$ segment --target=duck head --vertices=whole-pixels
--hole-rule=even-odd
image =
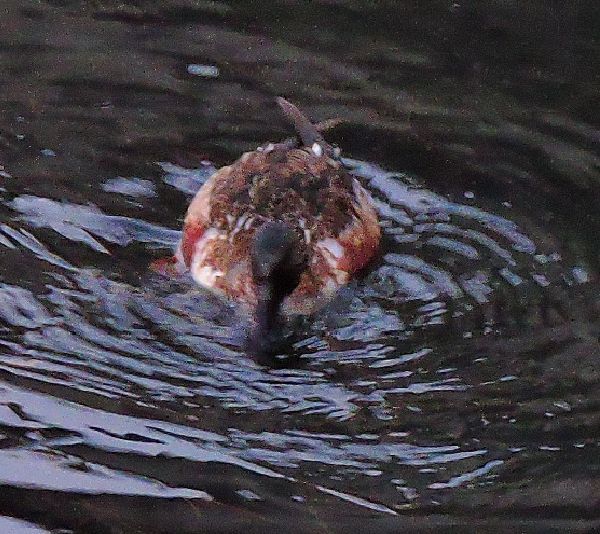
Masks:
[[[303,271],[307,268],[308,258],[305,242],[289,224],[281,221],[269,221],[259,227],[253,237],[250,248],[252,276],[256,291],[257,301],[254,313],[254,327],[248,339],[248,347],[250,351],[263,356],[278,350],[283,339],[283,322],[280,311],[284,300],[298,285]]]

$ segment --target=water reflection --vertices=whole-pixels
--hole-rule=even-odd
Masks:
[[[11,225],[3,225],[4,247],[30,254],[50,267],[41,291],[6,283],[0,287],[0,314],[5,334],[0,342],[0,369],[4,376],[0,401],[0,422],[11,445],[4,448],[2,484],[60,492],[215,500],[214,483],[185,486],[146,470],[143,463],[113,462],[117,456],[178,459],[184,462],[226,464],[249,475],[287,480],[295,502],[308,483],[311,490],[359,507],[394,515],[408,504],[438,502],[437,493],[453,489],[487,485],[526,451],[518,428],[534,414],[517,413],[506,404],[523,395],[531,379],[526,358],[518,364],[490,348],[499,342],[471,347],[472,339],[498,338],[503,325],[493,317],[480,318],[482,306],[507,307],[515,300],[542,298],[545,290],[585,281],[558,256],[541,258],[533,240],[514,222],[471,205],[452,202],[395,173],[355,160],[347,162],[376,194],[386,237],[385,253],[366,278],[343,291],[341,297],[312,322],[294,349],[301,355],[301,368],[276,370],[263,367],[240,351],[239,319],[232,307],[195,287],[189,279],[170,280],[144,272],[135,284],[119,275],[129,268],[127,249],[141,250],[148,263],[154,254],[168,253],[177,241],[178,231],[122,215],[108,215],[96,206],[60,202],[31,195],[18,195],[6,205],[14,212]],[[163,162],[163,182],[190,196],[214,168],[208,164],[194,171]],[[50,250],[64,249],[63,240],[111,259],[112,278],[95,268],[66,261]],[[105,181],[111,193],[133,199],[154,199],[156,189],[131,178]],[[270,491],[235,490],[244,503],[269,500]],[[486,429],[500,425],[503,438],[497,442]],[[577,432],[576,443],[585,447],[590,434]],[[505,391],[505,401],[498,406],[485,404]],[[539,452],[561,452],[560,448],[539,445]],[[553,400],[553,406],[572,406],[565,400]]]
[[[493,320],[479,323],[478,308],[490,304],[501,305],[515,290],[528,299],[550,287],[576,282],[572,268],[550,269],[562,263],[558,257],[541,262],[533,240],[512,221],[473,206],[452,202],[396,174],[356,160],[347,162],[377,196],[387,242],[383,256],[366,279],[343,291],[341,297],[312,322],[294,350],[303,355],[301,368],[276,370],[263,367],[241,352],[235,310],[194,286],[189,279],[169,280],[143,272],[135,285],[85,265],[73,265],[48,250],[64,240],[110,258],[113,273],[127,271],[128,255],[114,251],[144,245],[146,258],[169,251],[178,240],[178,231],[121,215],[106,215],[97,206],[61,202],[20,194],[8,203],[20,230],[4,225],[5,247],[19,248],[52,266],[41,292],[10,284],[2,284],[0,313],[6,334],[1,342],[0,367],[6,378],[1,390],[2,424],[21,445],[5,449],[3,484],[55,491],[212,500],[211,486],[178,487],[147,472],[140,463],[124,472],[105,455],[176,458],[190,462],[226,464],[252,475],[281,478],[361,507],[394,514],[407,503],[436,501],[431,492],[489,483],[509,459],[524,449],[485,438],[493,413],[476,414],[488,388],[527,382],[525,361],[510,369],[493,351],[469,349],[471,337],[495,336]],[[164,183],[190,196],[214,168],[207,164],[196,171],[162,163]],[[156,189],[131,178],[105,181],[111,193],[134,199],[154,199]],[[370,501],[360,489],[370,487],[380,478],[378,499]],[[243,488],[238,496],[248,503],[270,498],[267,493],[248,495]],[[545,277],[547,284],[524,282],[534,274]],[[361,478],[358,492],[348,491],[346,484]],[[512,414],[502,426],[518,425],[519,418]],[[45,229],[46,245],[34,234]],[[24,473],[18,465],[39,466]]]
[[[507,23],[500,5],[486,12],[454,6],[447,17],[406,4],[411,17],[394,5],[367,9],[371,23],[355,4],[271,7],[279,22],[265,27],[249,8],[216,3],[94,3],[90,13],[42,1],[29,9],[7,2],[8,33],[2,51],[9,67],[4,83],[7,102],[0,119],[0,251],[0,513],[40,522],[49,528],[131,531],[354,531],[357,522],[383,531],[456,528],[561,528],[572,531],[596,528],[599,366],[597,218],[597,136],[583,104],[558,106],[565,101],[592,102],[587,61],[566,80],[546,53],[535,60],[515,53],[507,66],[468,21],[479,21],[500,41],[523,32],[518,23]],[[319,315],[298,325],[294,368],[262,366],[242,351],[244,318],[234,308],[196,287],[188,277],[166,278],[148,268],[153,260],[172,253],[188,200],[217,167],[262,142],[287,135],[272,109],[272,96],[281,93],[306,105],[314,117],[341,116],[349,121],[330,133],[349,156],[345,162],[375,196],[385,236],[381,258]],[[557,108],[538,107],[541,94],[551,94]],[[422,30],[431,27],[447,37],[441,45]],[[582,27],[580,46],[591,48]],[[418,36],[406,20],[418,21]],[[74,30],[57,36],[57,26]]]

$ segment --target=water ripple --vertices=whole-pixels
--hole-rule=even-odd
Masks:
[[[168,254],[181,235],[176,230],[125,215],[107,214],[99,205],[70,203],[28,194],[17,195],[5,204],[15,216],[0,228],[0,247],[37,265],[33,279],[0,283],[0,432],[0,461],[6,486],[82,494],[115,494],[211,501],[223,495],[207,482],[190,484],[144,467],[147,462],[181,461],[203,470],[214,464],[241,474],[248,487],[232,488],[231,494],[247,503],[261,503],[270,497],[250,482],[256,477],[290,483],[290,499],[298,503],[301,494],[315,492],[374,512],[395,515],[400,506],[434,502],[447,492],[490,483],[521,457],[522,425],[534,416],[515,413],[512,397],[520,397],[527,406],[527,385],[534,381],[527,357],[493,348],[516,301],[547,315],[555,292],[588,285],[591,275],[582,268],[565,265],[561,254],[543,254],[520,225],[483,209],[452,202],[405,177],[359,161],[347,161],[373,191],[382,217],[385,240],[383,255],[366,277],[343,290],[335,302],[301,327],[295,348],[299,368],[271,369],[258,364],[241,350],[244,318],[233,307],[199,289],[187,278],[169,280],[150,274],[147,267],[156,252]],[[215,168],[206,163],[196,170],[163,163],[160,186],[142,178],[105,180],[104,191],[152,203],[165,193],[189,197]],[[503,437],[495,439],[485,430],[491,426]],[[586,443],[587,432],[578,433],[578,443]],[[585,343],[566,336],[566,345]],[[375,487],[379,498],[368,498]],[[35,467],[24,473],[22,464]]]

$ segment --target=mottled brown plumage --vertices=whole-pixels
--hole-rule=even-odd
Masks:
[[[349,174],[316,128],[290,102],[280,99],[278,103],[286,115],[295,126],[301,139],[301,147],[291,140],[276,144],[269,144],[242,155],[236,162],[219,170],[203,185],[190,205],[185,219],[183,236],[178,255],[189,269],[197,282],[255,310],[265,295],[278,294],[276,290],[285,281],[294,280],[294,287],[285,289],[277,305],[278,313],[311,313],[372,258],[378,247],[380,234],[377,217],[368,194],[353,176]],[[261,289],[252,267],[251,254],[258,254],[272,260],[270,285],[266,293]],[[270,225],[271,236],[280,227],[286,234],[286,241],[272,246],[280,249],[268,250],[268,240],[263,239],[257,253],[256,238]],[[289,278],[291,263],[300,271]]]
[[[357,215],[351,204],[355,201],[353,189],[353,179],[339,162],[325,157],[316,157],[310,150],[293,148],[268,151],[249,152],[232,166],[227,179],[215,184],[211,199],[211,219],[217,224],[227,225],[228,216],[236,218],[248,213],[263,219],[275,219],[297,224],[299,219],[306,220],[315,239],[341,232]]]

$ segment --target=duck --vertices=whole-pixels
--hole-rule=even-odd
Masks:
[[[326,142],[320,126],[310,121],[294,104],[278,96],[276,102],[283,115],[295,130],[295,136],[278,143],[267,143],[243,154],[234,162],[217,170],[200,188],[189,205],[184,220],[182,237],[176,252],[176,261],[187,269],[196,283],[228,300],[241,305],[249,312],[252,326],[246,344],[254,353],[265,353],[287,318],[296,315],[310,315],[317,311],[373,259],[378,250],[381,234],[377,213],[369,193],[343,164],[339,149]]]

